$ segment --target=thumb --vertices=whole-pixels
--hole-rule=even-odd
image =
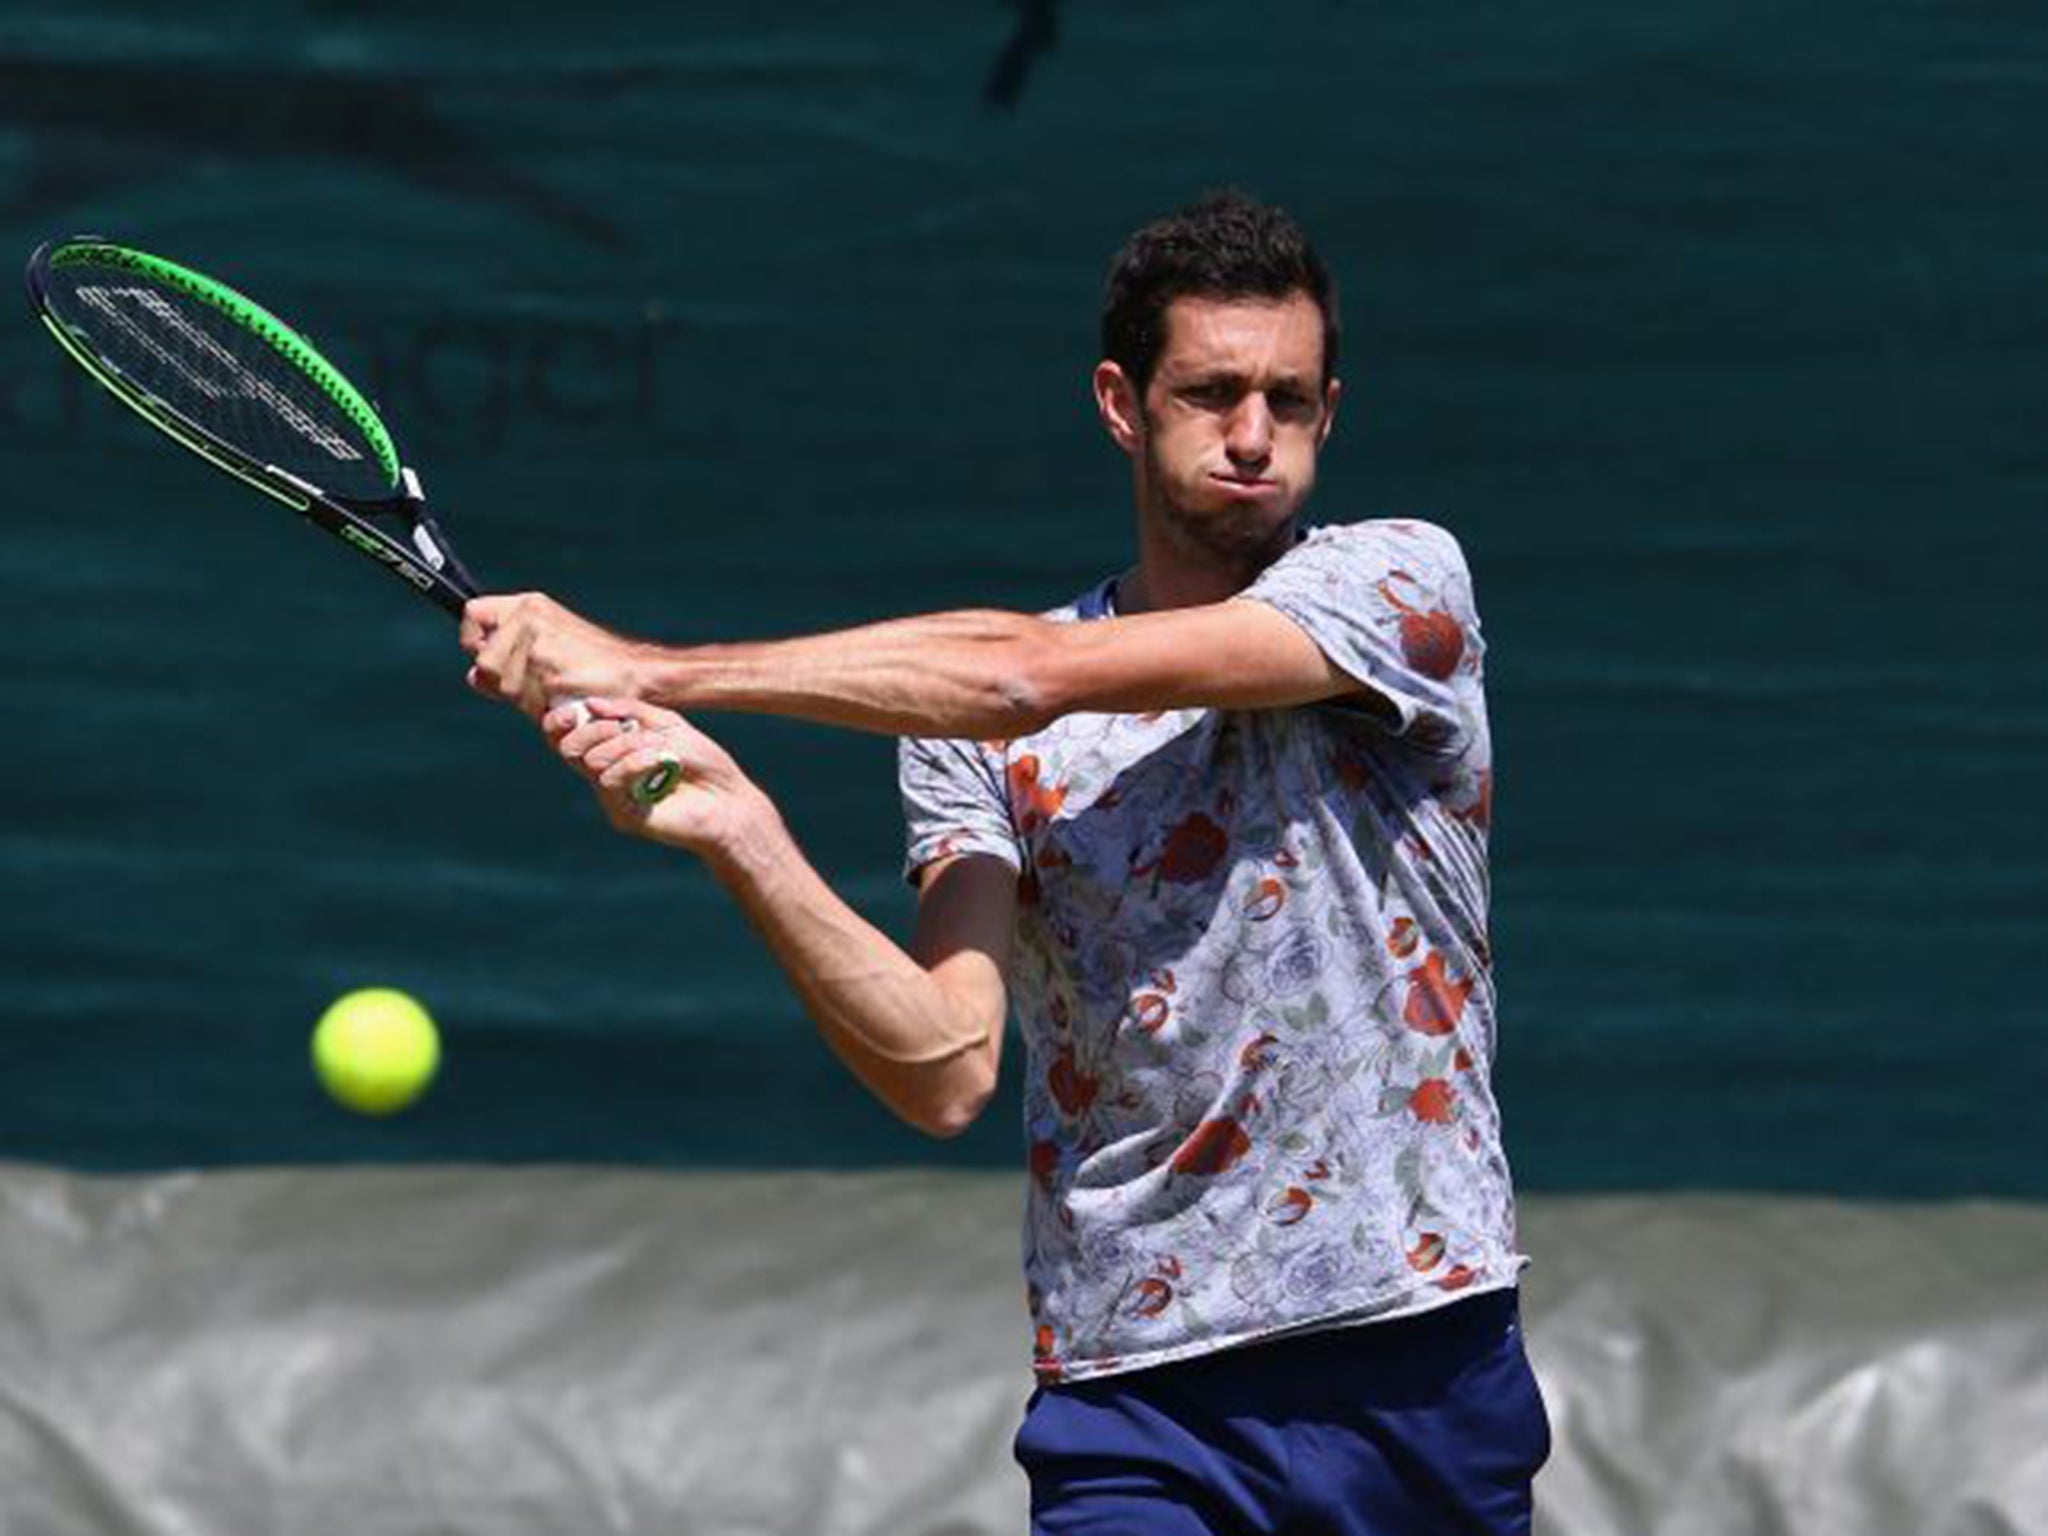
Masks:
[[[465,603],[459,627],[459,641],[463,648],[473,655],[499,626],[503,607],[507,599],[490,596],[479,596],[470,599]]]

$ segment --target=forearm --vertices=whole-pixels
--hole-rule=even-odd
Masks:
[[[635,662],[639,697],[679,710],[724,709],[789,716],[887,734],[977,738],[1014,737],[1042,727],[1050,718],[1036,681],[1055,625],[1021,614],[976,610],[911,617],[834,633],[775,641],[681,647],[642,646]]]
[[[995,1086],[990,1024],[976,1019],[906,952],[847,905],[812,868],[765,797],[715,852],[706,853],[707,863],[759,932],[827,1044],[858,1079],[902,1119],[934,1135],[953,1135],[971,1120]]]

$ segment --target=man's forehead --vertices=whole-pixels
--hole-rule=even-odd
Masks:
[[[1170,301],[1162,318],[1164,331],[1158,369],[1178,373],[1219,369],[1320,376],[1323,352],[1323,317],[1312,297],[1298,292],[1283,298],[1180,296]]]

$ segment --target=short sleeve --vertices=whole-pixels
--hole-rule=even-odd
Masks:
[[[1010,815],[1000,754],[989,746],[971,740],[908,738],[899,741],[898,773],[907,837],[905,876],[913,885],[923,867],[939,859],[972,852],[994,855],[1021,872],[1024,860]]]
[[[1240,595],[1275,608],[1299,625],[1335,665],[1390,703],[1398,714],[1397,735],[1428,751],[1458,751],[1470,730],[1463,696],[1476,678],[1483,649],[1466,563],[1454,536],[1424,521],[1373,521],[1315,530],[1265,571]]]

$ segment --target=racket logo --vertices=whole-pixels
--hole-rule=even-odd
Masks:
[[[408,560],[399,552],[370,534],[351,524],[344,523],[337,526],[335,530],[342,539],[362,551],[374,557],[423,592],[430,593],[434,592],[434,582],[430,575]]]
[[[250,371],[235,355],[154,291],[144,287],[83,284],[76,291],[79,301],[104,316],[116,329],[210,400],[220,401],[232,394],[261,402],[302,437],[340,462],[360,461],[362,457],[354,445],[318,421],[280,389]],[[185,353],[174,352],[121,308],[126,303],[145,313],[150,321],[185,345]],[[225,382],[200,372],[193,364],[203,356],[227,375]]]
[[[216,468],[292,509],[457,617],[478,587],[424,510],[424,493],[371,404],[300,334],[225,284],[160,257],[86,238],[41,246],[30,260],[26,283],[40,320],[64,353],[154,428]],[[411,538],[371,521],[379,516],[403,519]]]

